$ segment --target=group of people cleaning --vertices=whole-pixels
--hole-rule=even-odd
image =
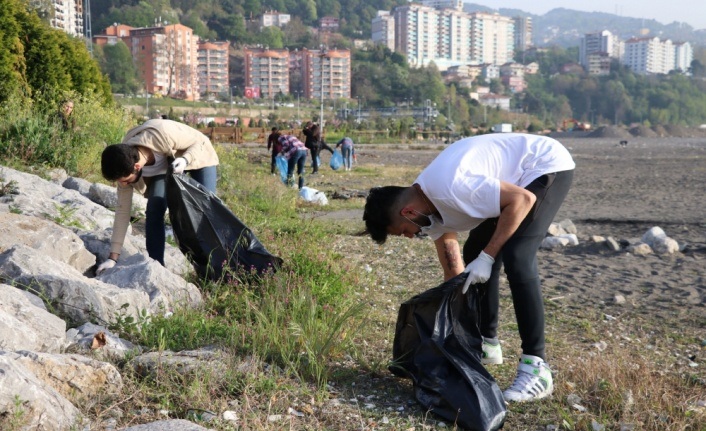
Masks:
[[[512,295],[522,351],[515,380],[503,394],[507,401],[529,401],[544,398],[553,392],[552,374],[546,361],[544,312],[537,258],[539,246],[571,186],[575,164],[567,149],[554,139],[536,135],[512,133],[498,133],[462,139],[448,146],[421,173],[413,184],[405,187],[389,186],[372,188],[365,204],[363,218],[367,232],[376,243],[384,243],[390,234],[413,238],[424,232],[434,241],[445,281],[463,273],[468,275],[462,292],[475,288],[481,297],[479,327],[483,337],[482,350],[484,364],[498,364],[504,361],[498,333],[500,271],[503,266]],[[129,131],[121,144],[111,145],[104,150],[101,161],[102,173],[106,179],[117,183],[118,198],[109,257],[96,269],[99,274],[115,266],[120,254],[130,218],[133,191],[137,190],[147,196],[146,223],[146,248],[150,257],[164,264],[165,236],[164,216],[166,211],[165,178],[170,162],[174,173],[187,172],[209,190],[215,191],[218,157],[209,139],[201,132],[179,122],[154,118]],[[317,124],[307,124],[304,130],[306,142],[302,142],[294,136],[281,134],[274,128],[268,144],[274,158],[279,153],[288,160],[288,177],[291,182],[296,165],[301,189],[307,152],[311,153],[314,173],[319,169],[316,158],[322,148],[332,151],[322,140]],[[347,170],[351,167],[352,140],[344,137],[336,146],[342,146]],[[469,233],[462,250],[459,246],[459,232]],[[430,274],[432,280],[439,275]]]
[[[277,157],[281,155],[287,162],[287,185],[293,185],[293,179],[295,168],[298,176],[298,188],[302,189],[304,185],[304,173],[307,153],[311,154],[312,164],[312,174],[318,173],[320,159],[319,155],[322,150],[327,150],[334,154],[334,150],[323,140],[319,125],[312,122],[307,122],[302,131],[305,137],[304,144],[294,135],[283,134],[277,127],[273,127],[267,141],[267,148],[271,153],[271,173],[275,174]],[[341,148],[341,153],[343,160],[343,166],[346,171],[350,171],[352,167],[354,151],[352,138],[345,137],[336,144],[335,149]]]

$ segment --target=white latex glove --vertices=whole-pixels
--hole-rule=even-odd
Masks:
[[[99,275],[106,270],[112,268],[116,265],[116,261],[112,259],[109,258],[100,265],[98,267],[96,271],[96,275]]]
[[[182,174],[187,166],[187,162],[185,158],[181,157],[175,159],[172,163],[173,171],[176,174]]]
[[[466,293],[470,284],[483,283],[487,281],[491,275],[492,267],[495,261],[492,257],[483,251],[481,251],[478,257],[470,263],[467,266],[464,271],[468,276],[463,287],[462,293]]]

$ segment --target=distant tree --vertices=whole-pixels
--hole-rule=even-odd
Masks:
[[[24,57],[24,47],[22,43],[22,22],[16,17],[28,14],[19,0],[8,0],[0,3],[0,45],[3,49],[0,49],[0,104],[8,100],[11,96],[29,93],[29,85],[26,79],[26,65]]]
[[[127,94],[136,93],[142,86],[137,77],[137,68],[135,67],[131,53],[127,45],[124,42],[120,41],[113,45],[107,45],[103,48],[104,58],[104,63],[102,66],[103,71],[107,74],[110,80],[112,89],[114,93],[125,93]]]

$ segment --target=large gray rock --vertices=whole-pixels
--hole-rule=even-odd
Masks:
[[[71,265],[80,272],[84,273],[96,264],[96,257],[86,249],[81,238],[72,231],[53,222],[35,217],[20,215],[12,213],[0,213],[0,253],[18,244],[23,244],[55,259]]]
[[[67,189],[57,184],[44,180],[37,176],[21,172],[5,167],[0,167],[0,177],[5,182],[14,181],[17,185],[17,194],[12,195],[9,199],[13,209],[24,215],[30,215],[41,218],[48,218],[61,225],[79,227],[84,230],[101,229],[106,229],[112,226],[114,216],[111,211],[91,201],[76,191]]]
[[[0,416],[10,416],[21,409],[22,430],[63,431],[74,429],[82,429],[79,410],[57,391],[49,385],[43,382],[19,362],[5,355],[0,355]]]
[[[175,308],[182,306],[192,307],[202,302],[202,296],[197,286],[172,273],[156,261],[143,255],[135,255],[124,259],[121,258],[116,266],[104,272],[96,278],[104,282],[125,288],[141,290],[149,295],[152,312],[157,313],[171,311]]]
[[[92,183],[84,179],[75,177],[69,177],[62,182],[62,186],[68,189],[75,190],[79,192],[82,196],[88,197],[90,192],[90,188]]]
[[[14,287],[4,284],[0,284],[0,349],[11,351],[20,350],[29,350],[54,353],[60,352],[65,343],[65,338],[66,325],[64,321],[44,309],[36,306],[26,293]]]
[[[89,399],[104,394],[112,394],[119,393],[123,385],[122,377],[116,367],[111,364],[76,354],[61,354],[41,353],[25,351],[5,352],[0,354],[21,364],[39,379],[61,393],[64,397],[71,398],[78,396],[85,399]]]
[[[151,352],[140,355],[132,359],[128,364],[139,375],[147,377],[155,377],[158,373],[166,370],[180,374],[185,376],[200,372],[207,372],[214,375],[221,375],[226,371],[225,358],[223,352],[215,349],[201,349],[197,350],[176,352],[168,351]]]
[[[87,197],[93,201],[103,206],[112,210],[117,207],[117,191],[116,187],[98,183],[94,183],[90,185]],[[147,199],[143,196],[137,193],[133,193],[132,200],[132,205],[133,215],[138,214],[144,215],[146,209]]]
[[[25,246],[18,245],[0,255],[0,280],[20,288],[40,293],[48,298],[58,310],[75,322],[82,323],[89,321],[113,322],[117,315],[125,315],[137,318],[142,310],[149,310],[150,306],[149,298],[143,291],[132,289],[122,289],[95,279],[86,278],[74,268],[64,263],[51,258]]]

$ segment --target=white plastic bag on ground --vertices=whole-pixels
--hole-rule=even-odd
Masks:
[[[315,189],[307,187],[302,187],[300,190],[299,195],[304,199],[309,202],[316,203],[320,205],[328,205],[328,200],[324,193]]]

